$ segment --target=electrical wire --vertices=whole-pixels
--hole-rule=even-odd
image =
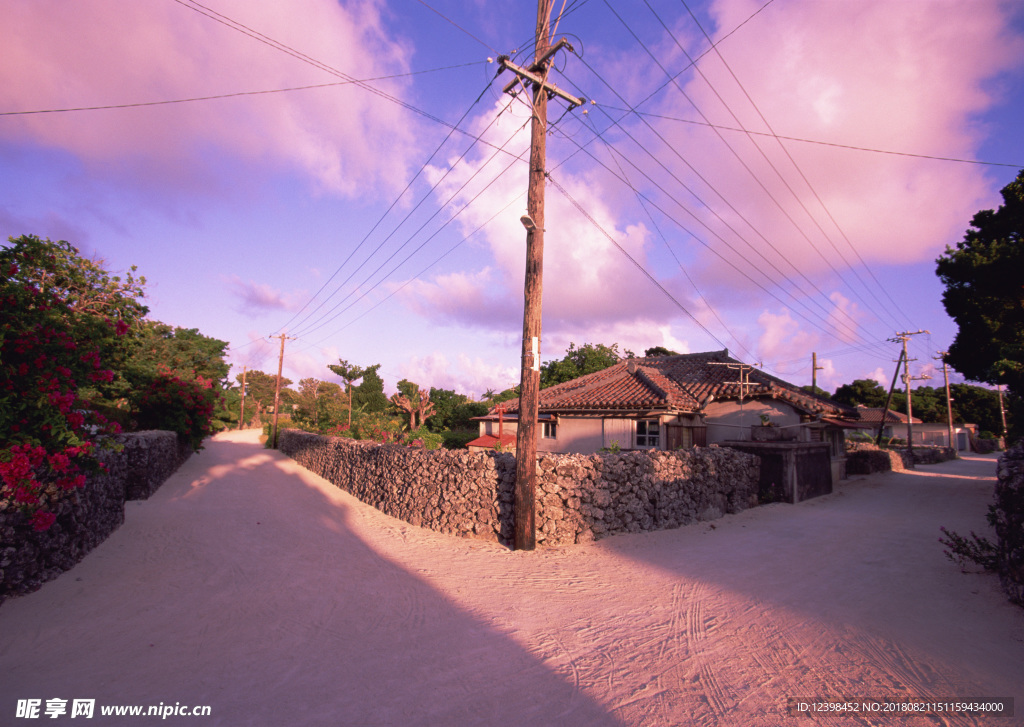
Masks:
[[[412,186],[416,179],[422,174],[451,138],[455,131],[470,114],[490,87],[490,81],[467,109],[445,137],[425,161],[399,194],[361,240],[321,287],[296,313],[291,319],[278,329],[278,332],[290,325],[327,287],[354,255],[366,242],[373,233],[382,223]],[[442,180],[438,180],[431,188],[408,213],[392,234],[420,207]],[[324,305],[335,294],[332,293],[300,321],[300,325]],[[363,264],[373,256],[390,237],[390,235],[365,259]],[[351,275],[340,284],[338,289],[351,279]],[[353,273],[358,272],[359,267]]]
[[[381,76],[364,79],[357,79],[265,90],[232,92],[205,96],[155,101],[47,109],[41,109],[22,111],[0,111],[0,116],[9,116],[62,113],[135,108],[177,104],[224,99],[248,96],[266,95],[367,83],[377,81],[409,77],[485,64],[485,60],[466,63],[433,69]]]
[[[886,295],[893,306],[903,317],[906,321],[910,320],[884,287],[879,282],[858,251],[849,239],[799,165],[782,142],[776,139],[778,145],[806,185],[822,209],[865,269],[874,280],[878,288]],[[715,53],[728,71],[769,131],[774,135],[774,130],[769,122],[720,52],[716,47]],[[877,298],[860,276],[855,267],[849,264],[845,257],[819,224],[819,229],[855,276],[888,314],[888,307]],[[710,38],[697,18],[687,4],[686,0],[682,0],[684,6],[706,39],[711,42]],[[790,189],[794,196],[800,203],[810,218],[818,225],[815,219],[806,208],[795,193]],[[738,122],[738,118],[734,114],[734,119]]]
[[[651,273],[611,236],[589,212],[549,173],[547,179],[577,210],[587,220],[607,239],[656,287],[713,340],[724,349],[728,347],[719,339],[691,312],[662,285]]]
[[[960,158],[881,149],[795,137],[718,124],[644,111],[623,109],[605,103],[606,108],[635,115],[716,129],[741,133],[746,135],[767,137],[781,140],[871,153],[975,165],[1010,167],[1017,169],[1024,168],[1024,163],[1011,163],[965,159]]]

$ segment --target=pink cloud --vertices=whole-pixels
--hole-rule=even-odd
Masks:
[[[580,332],[599,324],[642,319],[665,322],[680,315],[678,309],[643,277],[615,243],[642,264],[649,264],[650,235],[644,224],[621,219],[606,198],[600,179],[590,176],[578,176],[567,170],[557,172],[557,180],[569,196],[564,196],[549,184],[546,199],[543,298],[545,325],[549,331]],[[498,320],[521,321],[526,233],[519,219],[526,211],[525,200],[518,201],[527,187],[526,163],[521,161],[505,172],[509,157],[488,161],[492,151],[453,167],[445,178],[443,168],[430,169],[430,181],[438,183],[438,196],[442,201],[454,196],[454,210],[469,205],[457,220],[466,233],[485,225],[481,234],[492,261],[485,276],[479,271],[440,276],[408,286],[403,299],[420,313],[435,319],[489,327]],[[515,155],[527,149],[529,134],[519,110],[504,113],[496,125],[485,129],[486,123],[506,104],[503,100],[477,120],[477,132],[494,145],[504,145]],[[694,307],[683,291],[674,291],[686,303]],[[592,219],[580,213],[573,201],[583,207]],[[494,220],[495,212],[504,209]]]
[[[705,78],[695,76],[684,89],[713,124],[877,149],[970,158],[982,137],[973,119],[997,101],[985,88],[992,76],[1019,63],[1024,44],[1009,34],[1005,6],[997,2],[831,3],[803,0],[771,6],[719,47],[730,69],[712,52],[699,63]],[[706,224],[751,261],[744,270],[766,269],[765,258],[799,283],[799,273],[817,274],[859,263],[857,254],[869,263],[906,263],[929,259],[961,234],[967,219],[992,195],[993,186],[980,168],[931,160],[875,154],[785,141],[785,147],[813,187],[812,191],[775,140],[728,131],[721,132],[768,190],[761,188],[712,129],[661,120],[656,126],[707,180],[707,185],[673,161],[707,203],[722,217],[714,217],[690,201]],[[747,0],[720,0],[711,7],[721,29],[732,30],[761,5]],[[700,121],[700,114],[678,93],[665,93],[658,113]],[[661,155],[672,156],[652,138],[649,146]],[[824,213],[816,193],[843,231]],[[702,253],[713,267],[721,264]]]
[[[404,154],[412,142],[407,120],[397,106],[352,85],[332,88],[140,108],[6,117],[0,131],[5,139],[71,151],[89,166],[165,187],[189,185],[218,176],[218,168],[228,162],[271,165],[307,176],[319,191],[350,195],[378,186],[389,187],[405,176]],[[333,82],[340,79],[178,4],[88,0],[74,3],[43,0],[7,5],[0,33],[0,109],[31,110],[146,102]],[[282,4],[219,0],[213,9],[358,79],[405,71],[406,50],[384,31],[376,2],[343,5],[327,0],[311,0]],[[377,84],[394,94],[403,92],[400,81]]]
[[[254,309],[261,312],[280,310],[285,311],[295,310],[298,306],[280,291],[267,284],[262,284],[251,281],[245,282],[236,275],[226,279],[233,289],[234,294],[240,299],[240,310],[250,312]]]

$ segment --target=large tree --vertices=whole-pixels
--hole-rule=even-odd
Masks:
[[[260,412],[273,404],[275,392],[277,385],[277,376],[257,370],[249,370],[245,375],[247,389],[246,398],[246,411]],[[293,382],[289,379],[282,377],[281,382],[282,390]],[[236,380],[241,383],[244,375],[240,373],[236,375]]]
[[[948,363],[968,379],[1007,386],[1019,396],[1024,393],[1024,253],[1024,170],[1001,191],[1004,202],[997,210],[981,210],[974,216],[963,240],[937,260],[937,273],[945,287],[943,302],[947,312],[958,324],[958,332],[947,357]]]
[[[578,348],[571,342],[565,356],[561,359],[547,362],[541,367],[540,376],[540,387],[544,388],[575,379],[587,374],[593,373],[609,367],[619,362],[622,357],[619,352],[617,343],[610,346],[602,344],[585,344]],[[625,356],[633,357],[632,352],[626,351]]]
[[[198,376],[220,383],[227,378],[231,366],[224,359],[229,343],[203,335],[198,330],[175,327],[156,321],[146,320],[140,325],[133,350],[126,365],[126,377],[134,385],[154,377],[159,369],[166,369],[183,378],[194,378]]]
[[[860,405],[871,407],[882,407],[885,403],[887,392],[878,382],[870,379],[854,380],[851,384],[845,384],[837,388],[835,394],[831,397],[833,401],[853,407]]]
[[[366,374],[367,370],[354,364],[351,364],[345,360],[340,359],[338,364],[329,364],[327,368],[345,380],[349,401],[348,427],[351,427],[352,421],[353,395],[353,386],[354,382],[362,378]]]

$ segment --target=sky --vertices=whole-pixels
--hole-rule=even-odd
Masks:
[[[489,3],[482,0],[75,0],[0,1],[0,240],[27,234],[67,240],[117,273],[134,265],[146,279],[149,317],[229,342],[233,377],[246,367],[274,374],[285,333],[284,376],[337,381],[328,363],[379,364],[388,394],[402,378],[478,397],[519,383],[531,97],[501,91],[514,77],[497,60],[532,64],[537,11],[533,3]],[[554,0],[554,35],[572,46],[557,53],[548,81],[586,103],[573,108],[559,98],[548,103],[541,360],[561,359],[570,344],[602,343],[638,353],[658,345],[681,353],[722,350],[797,385],[810,385],[815,352],[818,385],[827,390],[863,377],[889,384],[899,351],[896,333],[928,330],[910,338],[911,374],[943,383],[938,354],[953,342],[957,325],[944,312],[934,260],[962,238],[975,212],[1000,205],[999,191],[1024,167],[1024,5],[991,0]]]

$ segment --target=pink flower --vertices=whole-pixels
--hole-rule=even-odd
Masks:
[[[41,510],[37,510],[32,517],[32,522],[34,530],[39,531],[44,531],[49,529],[56,520],[56,516],[52,513]]]
[[[51,468],[56,472],[61,473],[65,472],[70,465],[70,460],[66,455],[59,453],[51,455],[49,459]]]
[[[128,332],[129,328],[128,324],[122,320],[118,320],[115,327],[116,333],[119,336],[126,334]]]

